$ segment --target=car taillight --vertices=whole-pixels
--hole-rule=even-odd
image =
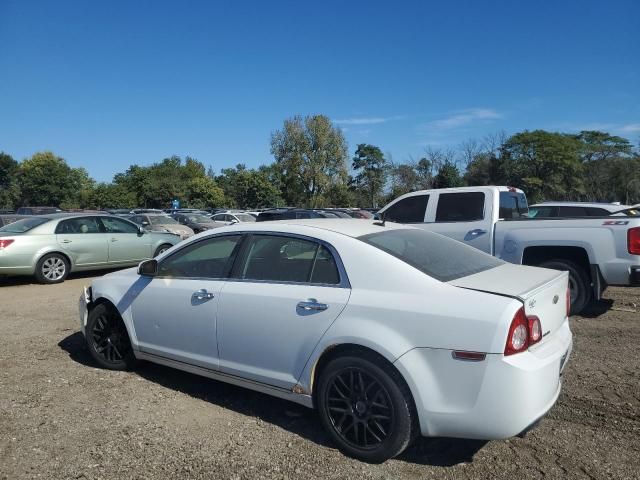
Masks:
[[[634,228],[630,228],[627,233],[628,253],[636,255],[640,255],[640,227],[636,227]]]
[[[505,355],[510,355],[524,351],[528,345],[528,323],[523,306],[515,314],[510,326],[504,352]]]
[[[540,319],[536,316],[527,316],[522,306],[515,314],[510,326],[504,352],[504,355],[511,355],[525,351],[528,347],[537,343],[542,339],[542,329]]]
[[[540,341],[542,337],[542,329],[540,319],[536,316],[527,316],[528,323],[529,345],[532,345]]]
[[[0,239],[0,249],[3,249],[14,243],[14,239]]]

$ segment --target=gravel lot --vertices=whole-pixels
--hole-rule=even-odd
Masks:
[[[0,479],[39,478],[103,479],[254,478],[557,478],[640,479],[640,307],[640,289],[608,289],[607,297],[590,316],[572,318],[574,352],[565,374],[563,394],[542,424],[523,439],[483,442],[448,439],[421,439],[399,458],[374,466],[346,458],[331,446],[313,411],[263,395],[152,364],[143,364],[136,372],[111,372],[95,368],[78,332],[77,301],[81,287],[93,277],[77,275],[63,284],[51,286],[33,285],[24,280],[0,278]]]

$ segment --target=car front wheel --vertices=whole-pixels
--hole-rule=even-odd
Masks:
[[[410,393],[404,381],[393,367],[374,357],[362,356],[343,356],[330,361],[321,373],[316,401],[322,423],[338,447],[346,454],[367,462],[380,463],[401,453],[410,443],[414,435],[415,413]]]
[[[135,358],[124,322],[114,307],[104,303],[95,306],[89,313],[85,332],[88,348],[92,356],[101,367],[112,370],[126,370],[132,368],[135,363]]]

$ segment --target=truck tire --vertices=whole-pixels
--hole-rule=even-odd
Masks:
[[[569,286],[571,294],[571,302],[570,315],[580,314],[591,301],[592,297],[591,283],[588,275],[584,268],[569,260],[561,259],[553,259],[544,262],[538,265],[540,267],[569,272]]]

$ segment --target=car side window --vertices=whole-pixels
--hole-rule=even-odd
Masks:
[[[559,206],[559,217],[583,217],[588,215],[587,211],[585,207],[563,206]]]
[[[287,236],[265,235],[255,235],[248,242],[244,263],[239,274],[240,278],[247,280],[282,282],[333,284],[340,284],[340,277],[334,257],[326,247],[316,242]]]
[[[435,222],[464,222],[482,220],[484,217],[485,194],[481,192],[461,192],[457,193],[441,193],[439,196]]]
[[[56,228],[56,234],[78,234],[101,233],[101,229],[97,219],[94,217],[87,217],[83,218],[74,218],[61,221]]]
[[[101,217],[101,220],[107,233],[133,233],[138,234],[138,227],[134,224],[128,221],[113,217]]]
[[[395,203],[384,212],[384,219],[390,221],[400,223],[420,223],[424,222],[425,214],[429,199],[429,195],[415,195],[403,199]]]
[[[608,210],[600,208],[594,207],[588,207],[587,210],[589,216],[608,216],[612,213],[608,211]]]
[[[160,262],[158,266],[158,276],[174,277],[226,278],[230,271],[241,239],[241,235],[228,235],[210,238],[189,245],[176,252]]]

